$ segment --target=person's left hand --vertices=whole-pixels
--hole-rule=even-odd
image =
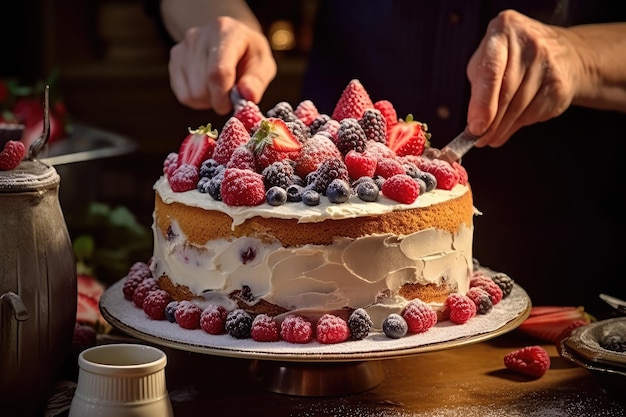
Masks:
[[[568,39],[567,29],[546,25],[509,9],[502,12],[490,22],[485,36],[468,63],[467,75],[471,84],[471,94],[467,118],[469,131],[475,136],[482,136],[476,145],[498,147],[502,145],[521,127],[553,118],[561,114],[571,105],[575,92],[574,86],[576,78],[580,72],[580,61],[573,45]]]

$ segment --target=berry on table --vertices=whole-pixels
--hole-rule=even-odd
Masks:
[[[280,335],[278,325],[275,320],[271,317],[265,314],[258,314],[254,319],[252,323],[251,330],[251,335],[252,339],[258,342],[271,342],[280,340]]]
[[[402,310],[401,315],[406,321],[409,333],[422,333],[427,331],[437,323],[437,313],[429,306],[420,300],[413,300]]]
[[[348,339],[350,335],[349,327],[345,320],[337,316],[329,314],[324,314],[318,321],[316,327],[316,337],[318,342],[325,344],[341,343]]]
[[[393,313],[387,316],[383,322],[383,331],[388,338],[398,339],[406,335],[408,331],[408,325],[405,319],[401,315]]]
[[[543,348],[537,345],[529,346],[508,353],[504,358],[504,363],[506,368],[531,377],[538,378],[544,375],[550,367],[550,356]]]

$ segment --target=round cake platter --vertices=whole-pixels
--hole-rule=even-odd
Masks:
[[[211,335],[200,329],[188,330],[166,320],[153,320],[122,295],[123,279],[106,289],[100,300],[100,309],[104,318],[112,325],[128,335],[162,346],[191,352],[251,360],[250,371],[252,378],[269,391],[290,395],[311,396],[346,395],[366,391],[380,384],[384,379],[382,360],[400,358],[430,352],[460,347],[488,340],[509,332],[519,326],[530,315],[531,305],[530,298],[522,287],[515,284],[510,295],[497,304],[488,314],[475,316],[465,324],[457,325],[447,321],[441,322],[422,334],[408,335],[399,339],[392,339],[380,332],[372,332],[365,339],[333,344],[322,344],[315,341],[305,344],[294,344],[283,341],[267,343],[257,342],[250,339],[237,339],[228,335]]]

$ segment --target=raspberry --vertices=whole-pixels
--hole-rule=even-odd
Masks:
[[[479,287],[471,287],[467,293],[467,296],[473,301],[476,306],[477,314],[486,314],[493,309],[493,304],[491,296],[483,289]]]
[[[310,126],[320,115],[318,110],[314,103],[310,100],[304,100],[300,102],[294,111],[294,113],[298,119],[302,121],[305,125]]]
[[[133,293],[132,301],[133,301],[135,305],[139,308],[143,308],[143,304],[145,298],[149,292],[154,290],[159,289],[157,282],[152,278],[146,278],[136,287]]]
[[[143,310],[151,319],[156,320],[165,320],[165,309],[168,304],[173,300],[167,291],[159,289],[148,292],[146,296],[143,303]]]
[[[368,336],[370,330],[373,325],[373,323],[369,315],[365,309],[361,308],[357,308],[350,316],[348,320],[348,325],[350,332],[351,338],[355,340],[359,340],[363,339]]]
[[[497,305],[501,301],[503,297],[503,292],[499,286],[490,278],[484,275],[475,275],[470,281],[470,287],[479,287],[485,290],[490,296],[492,300],[493,305]]]
[[[171,302],[167,304],[164,310],[164,313],[165,317],[169,322],[174,323],[176,322],[175,313],[179,303],[178,301],[171,301]]]
[[[408,331],[408,324],[402,316],[398,314],[392,313],[383,321],[383,331],[387,337],[391,338],[398,339],[406,335]]]
[[[256,206],[265,202],[265,188],[263,182],[263,176],[253,171],[234,168],[227,168],[224,173],[224,178],[221,184],[221,197],[224,203],[230,206]]]
[[[470,320],[476,313],[476,306],[472,300],[468,297],[457,293],[453,293],[448,296],[446,300],[446,306],[448,307],[449,315],[449,319],[456,324],[462,324]]]
[[[312,339],[313,330],[312,329],[312,325],[306,318],[294,314],[290,314],[285,318],[281,324],[280,333],[282,339],[290,343],[303,344],[309,343]]]
[[[235,112],[234,115],[242,124],[247,131],[251,132],[256,125],[263,119],[263,115],[257,104],[251,101],[246,101],[244,105],[240,106]]]
[[[380,111],[381,114],[384,118],[386,122],[386,128],[389,129],[399,122],[398,121],[397,113],[391,102],[387,100],[380,100],[374,103],[374,108]]]
[[[365,134],[367,140],[371,140],[382,143],[386,143],[387,137],[387,125],[385,119],[379,110],[375,109],[366,109],[363,114],[363,117],[359,121],[360,124]]]
[[[363,130],[357,119],[351,118],[346,118],[341,121],[337,134],[337,138],[336,145],[342,154],[342,155],[346,155],[349,151],[354,150],[357,152],[362,153],[365,149],[367,139]]]
[[[503,299],[509,296],[512,290],[514,284],[514,280],[504,273],[499,272],[494,274],[491,278],[493,282],[501,288],[503,295]]]
[[[409,333],[422,333],[427,331],[437,323],[437,313],[425,303],[420,300],[413,300],[402,310],[401,315],[407,323]]]
[[[178,154],[174,152],[170,152],[164,161],[163,168],[163,173],[167,176],[169,177],[174,171],[177,167],[178,165]]]
[[[390,158],[383,158],[378,161],[375,172],[375,175],[380,176],[384,178],[389,178],[395,175],[400,174],[405,174],[406,170],[400,162],[394,159]]]
[[[134,293],[136,289],[146,278],[140,275],[132,274],[127,275],[127,276],[122,289],[124,296],[127,300],[132,301]]]
[[[226,318],[225,325],[225,330],[232,336],[238,339],[245,339],[250,337],[251,333],[251,328],[253,319],[251,315],[242,309],[237,309],[228,313]]]
[[[348,324],[340,317],[329,314],[324,314],[318,321],[316,327],[316,337],[319,343],[330,344],[339,343],[347,340],[350,335]]]
[[[5,143],[4,148],[0,153],[0,170],[5,171],[11,170],[17,167],[25,156],[26,150],[23,142],[10,140]]]
[[[435,159],[431,160],[426,169],[419,168],[434,175],[437,181],[437,187],[446,190],[451,190],[459,182],[458,175],[452,166],[446,162],[442,160]]]
[[[75,325],[72,340],[72,346],[80,350],[90,347],[95,346],[97,342],[97,334],[95,328],[90,325],[75,323]]]
[[[536,378],[543,376],[550,367],[550,358],[548,353],[540,346],[535,345],[533,346],[528,346],[509,353],[504,357],[504,365],[509,369],[517,372],[526,375]]]
[[[167,179],[173,192],[183,192],[195,189],[199,179],[199,169],[193,165],[187,164],[182,164],[176,168]]]
[[[350,178],[355,179],[363,177],[373,177],[376,171],[377,161],[375,157],[368,153],[361,153],[351,150],[346,155],[344,159]]]
[[[227,310],[223,306],[219,306],[211,304],[206,307],[202,312],[200,318],[200,327],[206,332],[210,334],[217,335],[225,333],[225,326],[226,318],[228,314]]]
[[[323,135],[331,140],[334,145],[337,142],[338,132],[340,125],[338,121],[331,119],[326,123],[318,129],[317,134]]]
[[[199,328],[200,324],[200,318],[202,310],[199,306],[192,302],[187,300],[184,300],[179,302],[175,312],[175,317],[176,321],[180,327],[191,330]]]
[[[458,175],[458,183],[463,185],[467,185],[468,181],[468,174],[465,168],[457,162],[453,162],[451,167],[455,170]]]
[[[385,180],[382,186],[382,192],[386,197],[404,204],[411,204],[416,200],[419,194],[419,185],[409,176],[405,174],[397,174]]]
[[[251,335],[252,339],[258,342],[272,342],[280,340],[280,336],[278,328],[278,324],[269,316],[265,314],[258,314],[254,319],[252,323],[251,330]]]

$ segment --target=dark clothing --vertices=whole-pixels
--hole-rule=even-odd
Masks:
[[[535,305],[583,305],[590,312],[606,311],[607,307],[597,296],[603,292],[626,298],[624,278],[618,267],[618,249],[624,228],[618,199],[624,176],[619,163],[624,146],[626,115],[573,107],[559,118],[522,129],[500,149],[483,148],[470,151],[462,161],[468,171],[476,208],[484,214],[475,218],[474,256],[483,264],[508,274],[528,291]],[[329,0],[320,2],[316,32],[301,97],[313,100],[322,112],[331,112],[342,91],[351,79],[358,78],[374,100],[389,99],[402,117],[409,113],[428,124],[434,146],[440,148],[465,127],[470,87],[465,73],[468,61],[484,35],[488,23],[501,10],[511,8],[548,23],[563,25],[626,20],[600,2],[578,1],[497,1],[435,1]]]

